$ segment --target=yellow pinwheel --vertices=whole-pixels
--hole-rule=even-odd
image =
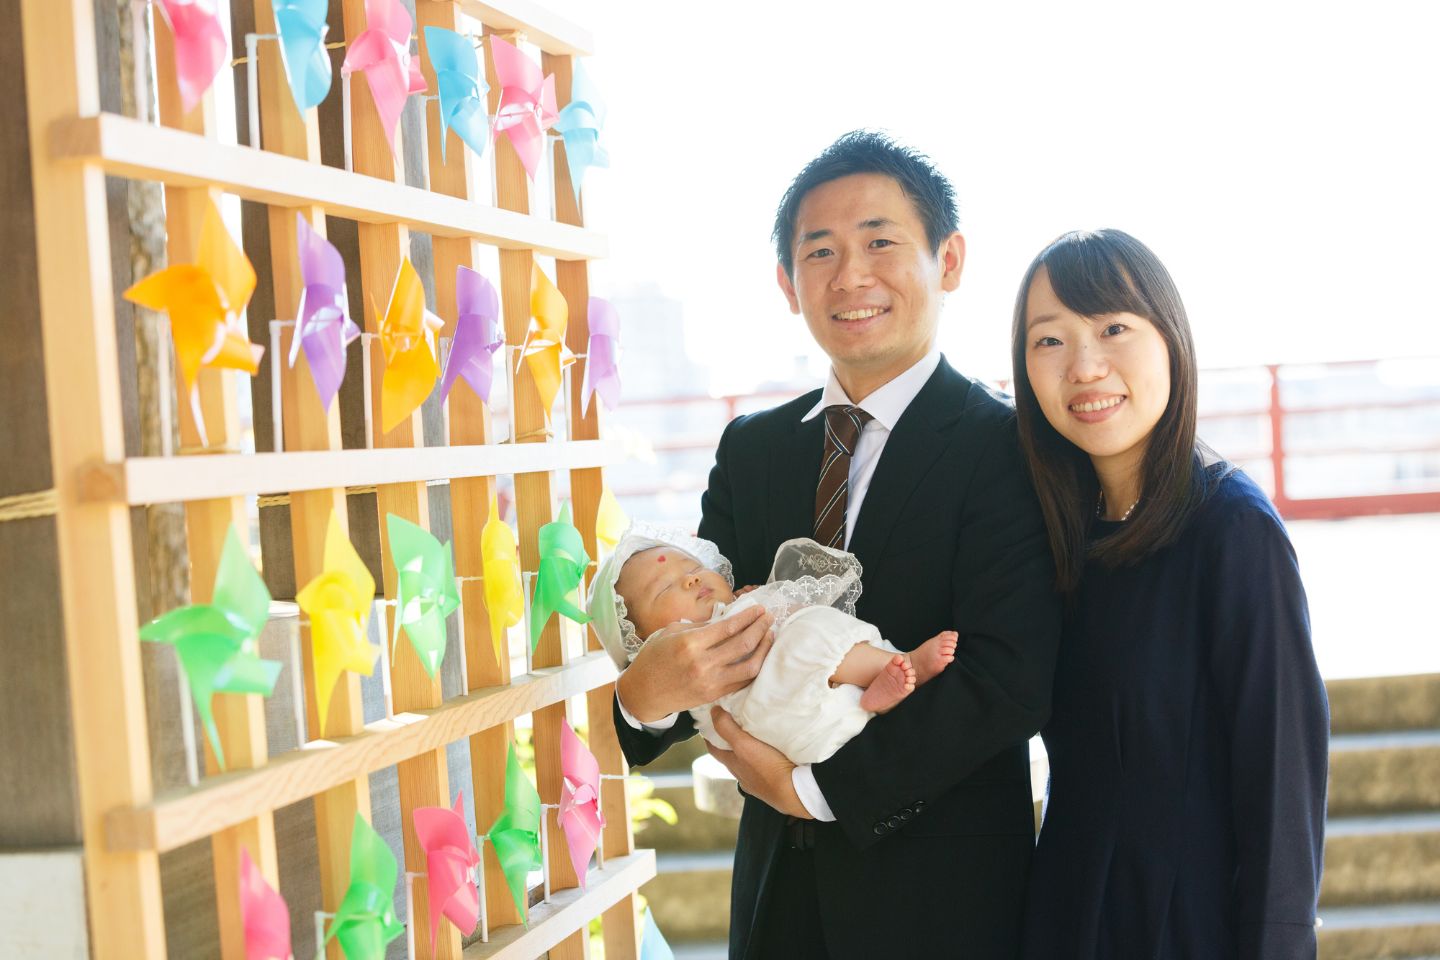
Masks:
[[[564,344],[568,322],[568,306],[564,297],[537,263],[532,265],[531,320],[521,354],[529,367],[546,416],[548,420],[561,385],[563,369],[574,363],[575,357]]]
[[[173,265],[151,274],[125,291],[124,298],[149,309],[168,312],[180,375],[190,398],[192,411],[202,442],[206,443],[195,382],[202,366],[241,370],[254,376],[265,348],[249,341],[239,319],[256,285],[256,274],[241,248],[232,239],[213,203],[209,205],[203,221],[197,263]]]
[[[491,493],[488,520],[482,529],[482,554],[485,600],[490,619],[492,640],[497,664],[501,662],[502,641],[508,628],[520,623],[524,615],[524,596],[515,536],[509,525],[500,518],[496,494]]]
[[[435,354],[434,336],[444,322],[426,310],[422,281],[407,257],[398,270],[390,301],[380,326],[379,337],[387,360],[381,390],[381,415],[383,432],[389,432],[411,415],[424,401],[433,389],[440,374]]]
[[[342,529],[337,515],[332,513],[327,532],[323,558],[324,570],[299,592],[295,599],[310,621],[319,722],[322,736],[334,687],[344,670],[370,676],[380,648],[368,641],[367,628],[375,593],[374,579]]]
[[[607,484],[602,490],[602,495],[597,509],[596,526],[596,538],[599,545],[607,552],[613,551],[629,525],[629,520],[620,507],[610,488]]]

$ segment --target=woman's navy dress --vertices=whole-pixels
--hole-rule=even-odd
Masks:
[[[1057,666],[1052,715],[1043,732],[1052,771],[1048,802],[1032,868],[1023,956],[1027,959],[1204,960],[1313,958],[1316,954],[1314,924],[1322,861],[1328,754],[1328,704],[1312,651],[1306,602],[1291,544],[1270,502],[1248,477],[1236,470],[1216,481],[1179,540],[1132,566],[1114,569],[1088,563],[1065,625]],[[1119,524],[1096,522],[1096,537],[1115,531]]]

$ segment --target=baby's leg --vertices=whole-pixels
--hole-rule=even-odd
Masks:
[[[906,655],[890,653],[866,643],[860,643],[851,648],[830,679],[831,684],[849,683],[866,688],[859,705],[864,709],[878,713],[891,709],[912,692],[916,684],[916,675]]]

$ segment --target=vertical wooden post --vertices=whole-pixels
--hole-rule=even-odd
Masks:
[[[418,807],[451,805],[445,751],[439,748],[398,764],[405,870],[425,873],[425,854],[415,835],[413,813]],[[351,90],[353,168],[356,173],[391,180],[403,181],[399,135],[393,153],[364,77],[353,75]],[[409,232],[404,226],[360,223],[358,227],[362,278],[366,303],[385,310],[399,265],[409,252]],[[396,571],[390,552],[387,517],[390,513],[429,529],[428,499],[425,483],[383,484],[377,489],[385,594],[392,600],[396,595]],[[394,709],[398,712],[439,706],[443,700],[439,672],[432,680],[411,645],[402,641],[392,675]],[[377,341],[371,350],[373,394],[370,429],[374,446],[403,448],[424,445],[419,410],[389,432],[383,431],[380,402],[385,363],[384,352]],[[442,925],[432,952],[429,936],[416,936],[417,959],[453,960],[460,957],[460,937],[453,925]],[[366,28],[364,0],[343,0],[345,36],[352,43]],[[415,878],[411,921],[428,916],[428,889],[424,878]],[[367,315],[366,328],[379,334],[382,316]],[[391,607],[387,619],[396,615]]]
[[[612,709],[613,682],[589,691],[586,701],[590,746],[604,773],[622,774],[629,772],[614,729]],[[577,356],[588,353],[589,328],[588,321],[588,264],[584,261],[556,261],[557,285],[571,307],[566,343]],[[571,470],[570,481],[574,521],[582,534],[587,553],[596,560],[600,556],[595,526],[604,483],[601,469]],[[639,940],[636,895],[630,893],[602,915],[606,960],[631,960],[638,956]],[[633,853],[634,843],[623,779],[603,782],[601,803],[607,822],[602,841],[607,858]],[[570,377],[571,440],[600,439],[599,397],[593,398],[588,411],[582,414],[582,390],[589,357],[579,356]],[[554,143],[555,201],[558,221],[583,227],[583,210],[576,198],[562,140]],[[548,54],[543,57],[544,70],[555,75],[558,104],[562,109],[571,99],[574,57]],[[604,649],[593,631],[587,628],[588,650]],[[586,585],[594,575],[593,567],[587,572]]]
[[[247,851],[272,885],[279,885],[272,816],[265,814],[213,836],[212,846],[221,954],[227,960],[240,960],[246,955],[239,889],[239,870],[242,849]],[[249,523],[242,497],[186,503],[186,525],[190,562],[192,603],[208,602],[227,533],[233,528],[242,541],[248,542]],[[268,758],[262,698],[255,695],[220,694],[215,696],[214,714],[229,769],[261,767]],[[182,110],[175,67],[174,40],[163,17],[155,17],[156,60],[161,123],[165,126],[212,138],[216,133],[213,90],[188,114]],[[220,198],[215,188],[166,187],[167,253],[171,264],[195,262],[202,225],[208,208]],[[202,369],[197,381],[208,449],[233,449],[239,446],[238,385],[236,372]],[[201,435],[192,416],[186,387],[176,377],[182,451],[201,453]],[[218,772],[218,764],[207,746],[207,771]]]
[[[481,532],[489,517],[489,501],[495,490],[495,477],[453,479],[450,485],[456,571],[460,580],[462,631],[466,654],[467,685],[471,690],[511,682],[507,647],[502,637],[502,655],[496,659],[484,594]],[[470,737],[472,788],[477,829],[483,833],[502,812],[508,744],[514,739],[514,724],[508,721]],[[456,134],[442,132],[438,100],[426,106],[427,158],[431,191],[470,199],[472,168],[480,162]],[[477,243],[470,238],[432,238],[437,310],[446,323],[444,335],[454,336],[457,313],[456,272],[458,266],[476,268]],[[464,382],[456,382],[447,401],[449,441],[453,446],[491,443],[490,410]],[[493,927],[521,922],[492,845],[484,846],[487,915]],[[461,32],[462,18],[457,3],[423,1],[416,4],[422,50],[426,25]],[[437,90],[436,75],[427,55],[421,61],[429,89]],[[449,136],[448,148],[442,161],[441,136]]]
[[[55,121],[98,113],[100,106],[92,0],[24,0],[21,8],[50,445],[58,506],[56,517],[65,641],[82,832],[85,845],[85,878],[91,957],[101,960],[166,956],[158,859],[154,853],[110,852],[105,846],[103,818],[111,808],[149,803],[152,793],[138,634],[129,514],[124,504],[83,502],[79,489],[80,468],[89,461],[121,459],[125,454],[103,171],[94,163],[53,164],[48,157],[48,132]]]
[[[555,516],[549,472],[517,475],[515,481],[521,567],[532,572],[538,569],[538,530]],[[535,260],[530,250],[500,250],[501,290],[507,343],[523,344],[530,319],[531,270]],[[558,803],[561,790],[559,755],[561,723],[568,720],[568,704],[563,702],[536,712],[532,717],[539,796],[547,803]],[[512,415],[513,431],[517,442],[544,442],[551,426],[527,364],[513,380]],[[508,138],[497,138],[495,146],[497,206],[528,214],[530,186],[526,172]],[[561,664],[561,638],[558,614],[544,626],[531,662],[536,668]],[[551,843],[548,865],[552,889],[565,889],[579,885],[563,843]],[[550,950],[553,959],[583,958],[589,950],[585,931],[578,931]],[[500,91],[491,58],[485,57],[492,115],[498,106]],[[546,811],[551,837],[561,838],[554,809]],[[569,303],[572,318],[577,305]]]
[[[1271,451],[1270,456],[1273,473],[1273,500],[1278,510],[1285,511],[1289,500],[1286,488],[1285,471],[1284,415],[1279,366],[1275,364],[1271,364],[1266,367],[1269,378],[1269,419],[1271,438]]]
[[[314,110],[302,115],[293,100],[278,44],[268,40],[259,47],[259,102],[262,142],[266,150],[320,163],[319,124]],[[356,812],[370,819],[369,780],[362,777],[314,797],[322,909],[334,913],[348,887],[350,842]],[[294,368],[282,365],[280,378],[284,438],[287,450],[341,450],[339,402],[324,410],[302,350]],[[323,571],[324,542],[333,515],[344,531],[349,528],[343,487],[292,493],[289,507],[297,590]],[[297,317],[303,282],[298,260],[297,213],[304,216],[316,232],[324,236],[326,224],[322,207],[299,209],[272,207],[267,210],[276,319]],[[313,652],[308,625],[302,625],[306,722],[310,738],[348,736],[362,731],[363,715],[359,678],[350,672],[342,673],[331,698],[328,717],[319,716]],[[271,0],[253,0],[256,32],[267,35],[277,32]],[[287,328],[279,348],[287,354],[297,329]],[[327,951],[331,960],[342,958],[338,941],[332,941]]]

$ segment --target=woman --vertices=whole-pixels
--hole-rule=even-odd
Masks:
[[[1188,319],[1170,275],[1150,250],[1126,233],[1109,230],[1064,235],[1035,258],[1019,291],[1012,346],[1021,442],[1044,512],[1067,611],[1056,674],[1052,715],[1043,732],[1051,766],[1050,790],[1028,894],[1024,957],[1034,960],[1069,958],[1314,958],[1314,922],[1321,869],[1328,752],[1328,705],[1310,642],[1305,596],[1285,528],[1264,493],[1244,473],[1207,455],[1195,438],[1197,371]]]

